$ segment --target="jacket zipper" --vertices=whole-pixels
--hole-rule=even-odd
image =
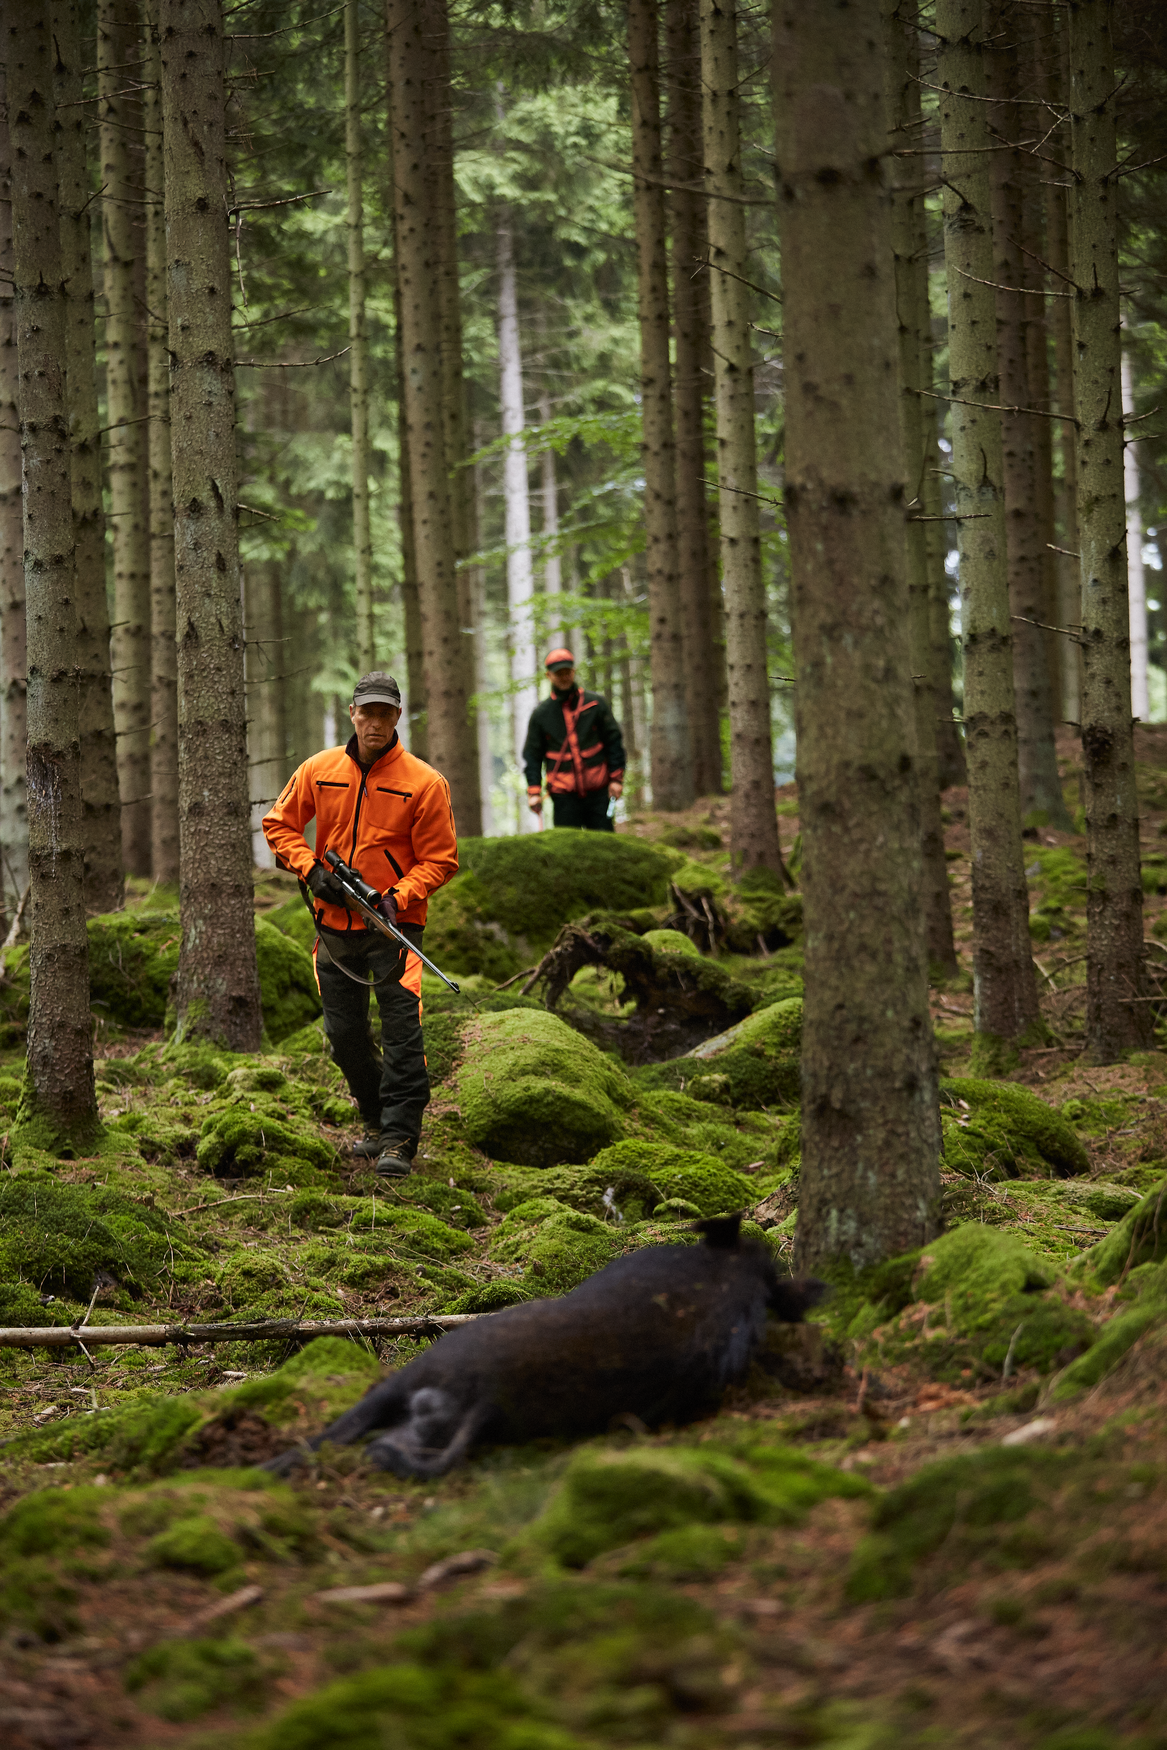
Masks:
[[[355,863],[360,813],[362,804],[366,791],[367,774],[362,771],[362,776],[355,807],[350,854],[350,863]]]

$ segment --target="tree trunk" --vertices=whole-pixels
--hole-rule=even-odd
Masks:
[[[1145,994],[1142,897],[1133,741],[1123,462],[1120,316],[1117,243],[1115,63],[1109,0],[1076,0],[1069,11],[1070,99],[1073,177],[1070,218],[1075,404],[1077,415],[1077,499],[1083,609],[1082,741],[1085,766],[1088,866],[1087,1054],[1093,1062],[1112,1062],[1128,1050],[1147,1048],[1152,1038],[1151,1006],[1138,1000]]]
[[[238,538],[234,377],[225,149],[225,48],[221,0],[161,0],[160,20],[167,238],[179,718],[179,798],[182,936],[177,986],[177,1036],[207,1039],[239,1052],[258,1050],[262,1032],[252,900],[242,624]]]
[[[465,563],[474,549],[473,479],[464,465],[469,452],[461,306],[454,157],[449,22],[446,0],[426,0],[426,29],[430,58],[429,76],[426,83],[427,154],[433,183],[436,236],[443,420],[446,461],[449,470],[461,626],[470,627],[470,585]],[[472,688],[472,677],[468,672],[467,685]],[[464,831],[478,831],[467,823]]]
[[[167,295],[166,236],[158,0],[144,0],[144,88],[147,288],[148,422],[151,636],[151,778],[152,868],[155,881],[177,886],[179,879],[178,740],[177,668]]]
[[[50,11],[55,50],[54,83],[59,119],[56,146],[60,193],[62,270],[67,288],[67,373],[76,576],[82,778],[82,828],[85,846],[86,906],[91,914],[117,910],[124,904],[120,807],[110,664],[110,631],[105,569],[105,522],[102,495],[100,425],[95,367],[95,331],[89,183],[86,161],[87,112],[84,105],[76,0],[53,0]]]
[[[1011,614],[1021,810],[1024,822],[1072,829],[1061,791],[1054,737],[1054,706],[1046,541],[1050,536],[1042,516],[1043,499],[1038,428],[1048,422],[1025,412],[1001,414],[1008,587]],[[1006,407],[1031,407],[1031,351],[1035,327],[1044,339],[1040,270],[1032,255],[1041,249],[1040,233],[1031,220],[1038,194],[1028,154],[999,144],[992,157],[993,248],[1000,400]],[[998,141],[1029,139],[1034,98],[1032,25],[1017,18],[1008,43],[986,59],[992,78],[992,95],[1002,100],[988,112]]]
[[[650,673],[654,703],[649,764],[654,807],[667,811],[684,809],[694,801],[691,739],[686,700],[678,562],[675,459],[670,352],[670,321],[659,81],[659,26],[657,0],[629,0],[628,40],[631,71],[633,197],[637,251],[647,588],[650,635]]]
[[[387,18],[393,160],[395,227],[414,536],[426,688],[428,758],[447,778],[456,817],[473,829],[481,817],[475,737],[468,713],[470,651],[461,633],[452,502],[444,436],[440,309],[433,289],[440,262],[439,224],[426,199],[427,110],[425,80],[430,63],[424,40],[424,0],[390,0]]]
[[[1138,720],[1147,721],[1149,717],[1148,681],[1148,638],[1145,572],[1142,550],[1143,528],[1140,499],[1141,495],[1137,444],[1133,438],[1124,445],[1124,496],[1126,512],[1128,589],[1131,648],[1131,686],[1133,715]],[[1135,412],[1130,350],[1124,347],[1121,357],[1122,404],[1124,416],[1134,418]]]
[[[114,567],[113,685],[124,867],[131,875],[148,876],[151,871],[150,742],[150,567],[145,428],[137,383],[140,332],[134,293],[134,262],[141,248],[141,172],[131,151],[141,137],[141,105],[136,93],[139,53],[137,0],[98,0],[97,44],[104,260],[107,420],[109,428],[109,485]]]
[[[529,719],[538,699],[537,660],[532,604],[533,576],[531,556],[527,458],[524,442],[524,408],[521,351],[513,245],[513,227],[509,208],[500,209],[497,224],[499,291],[498,335],[502,432],[510,439],[504,457],[505,544],[512,689],[512,750],[516,764],[520,765]],[[539,822],[527,808],[524,794],[519,797],[518,832],[537,831]]]
[[[541,531],[543,550],[542,568],[544,593],[547,598],[546,623],[547,642],[551,647],[563,644],[565,635],[558,609],[551,604],[562,592],[562,561],[558,546],[559,526],[559,502],[556,457],[554,449],[547,447],[540,452],[542,526]],[[539,421],[545,425],[553,418],[553,409],[549,387],[545,383],[539,399]]]
[[[802,1042],[802,1158],[796,1252],[802,1270],[845,1259],[857,1270],[925,1242],[939,1231],[940,1126],[921,902],[920,824],[899,421],[896,302],[890,204],[873,169],[888,145],[880,0],[857,0],[842,13],[834,0],[780,0],[773,15],[778,204],[783,266],[786,411],[786,503],[789,535],[807,960]]]
[[[699,0],[666,0],[666,21],[669,142],[668,166],[675,348],[674,388],[676,421],[675,459],[678,566],[686,704],[691,730],[694,790],[697,795],[719,794],[722,788],[720,706],[724,690],[725,651],[715,599],[720,597],[719,567],[710,539],[706,481],[705,421],[710,383],[708,233],[704,192]]]
[[[739,869],[759,866],[782,872],[775,810],[764,584],[762,579],[757,500],[756,445],[749,297],[743,279],[748,277],[739,130],[739,87],[736,0],[700,0],[705,161],[708,208],[722,570],[724,575],[732,780],[730,826],[732,862]]]
[[[90,1011],[81,792],[79,657],[75,601],[75,556],[66,383],[68,314],[61,256],[50,21],[45,0],[24,0],[18,16],[10,8],[4,28],[11,143],[15,297],[19,364],[19,411],[24,493],[23,537],[28,627],[28,781],[31,900],[30,993],[27,1070],[20,1119],[43,1148],[82,1140],[97,1128]]]
[[[13,291],[13,250],[11,190],[11,152],[3,70],[0,66],[0,865],[0,890],[6,929],[18,910],[28,884],[28,833],[26,780],[26,650],[23,516],[18,398],[18,370],[16,312]]]
[[[274,867],[274,858],[262,832],[261,820],[278,798],[288,776],[285,689],[286,662],[280,567],[275,560],[267,560],[248,565],[244,578],[248,744],[251,808],[252,859],[258,867]]]
[[[370,407],[369,358],[365,302],[365,262],[363,216],[363,152],[360,103],[360,0],[345,0],[345,145],[347,201],[347,251],[349,306],[349,342],[353,545],[357,666],[363,674],[375,669],[373,614],[372,553],[369,494],[370,458],[369,411]]]
[[[890,232],[894,257],[894,293],[898,340],[900,429],[909,513],[904,530],[921,840],[921,888],[928,958],[942,976],[954,976],[960,967],[955,952],[941,807],[937,743],[938,699],[932,676],[932,596],[923,487],[930,456],[928,428],[934,417],[934,403],[922,397],[922,366],[930,340],[925,219],[916,148],[921,132],[918,35],[915,23],[905,24],[898,15],[899,0],[883,0],[884,42],[888,84],[888,117],[892,149],[910,154],[894,160],[896,183],[891,201]]]
[[[476,563],[471,571],[472,621],[474,628],[475,691],[483,701],[491,685],[488,662],[486,592],[486,567]],[[493,804],[494,766],[491,739],[491,724],[489,708],[481,702],[478,709],[478,734],[480,791],[482,806],[482,833],[489,837],[494,831]],[[478,544],[477,533],[484,521],[484,482],[482,465],[476,462],[473,467],[475,550]],[[483,446],[476,421],[472,440],[475,452]]]
[[[1076,428],[1069,417],[1054,421],[1061,476],[1055,507],[1058,546],[1063,550],[1057,554],[1058,625],[1078,633],[1082,625],[1082,597],[1077,518]],[[1056,176],[1045,179],[1046,213],[1046,258],[1053,271],[1053,289],[1065,292],[1070,275],[1068,220],[1068,190]],[[1055,408],[1061,415],[1073,416],[1073,299],[1059,297],[1052,300]],[[1061,708],[1063,720],[1077,728],[1081,721],[1081,646],[1066,637],[1059,639]],[[1046,96],[1053,103],[1068,101],[1069,74],[1066,26],[1063,22],[1057,34],[1056,49],[1046,53]],[[1068,137],[1059,142],[1063,163],[1071,150]]]
[[[983,404],[1000,404],[996,338],[987,112],[983,58],[982,0],[937,0],[936,29],[940,38],[939,65],[945,255],[948,283],[950,384],[952,398],[952,464],[960,541],[960,573],[963,608],[964,708],[968,770],[974,938],[974,1065],[990,1072],[1011,1061],[1017,1045],[1037,1036],[1041,1028],[1030,945],[1017,772],[1017,740],[1007,579],[1000,415]]]

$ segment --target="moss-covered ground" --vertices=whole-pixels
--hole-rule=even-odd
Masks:
[[[414,1484],[366,1470],[358,1450],[329,1450],[286,1484],[250,1468],[340,1411],[417,1342],[228,1343],[212,1347],[0,1352],[0,1738],[7,1747],[191,1745],[191,1750],[606,1750],[621,1746],[1055,1750],[1167,1749],[1167,1052],[1101,1070],[1080,1064],[1083,841],[1036,826],[1029,874],[1051,1042],[998,1081],[972,1073],[966,975],[932,988],[943,1066],[945,1235],[924,1250],[844,1280],[807,1328],[775,1330],[749,1378],[708,1422],[648,1436],[623,1427],[576,1445],[484,1450],[448,1479]],[[731,882],[720,801],[668,822],[646,814],[582,860],[540,834],[534,876],[516,847],[469,846],[467,888],[436,937],[478,1008],[425,979],[426,1041],[435,1088],[414,1176],[382,1186],[352,1160],[356,1113],[326,1052],[301,959],[311,942],[294,888],[276,875],[256,888],[264,930],[288,945],[264,973],[269,1050],[253,1058],[168,1045],[163,1020],[174,896],[150,893],[90,934],[108,951],[95,988],[103,1137],[89,1158],[58,1158],[20,1140],[20,962],[8,961],[0,1068],[0,1324],[91,1322],[476,1312],[565,1291],[626,1249],[694,1240],[694,1217],[742,1207],[782,1261],[790,1256],[798,1198],[797,1065],[802,980],[796,903]],[[753,992],[750,1018],[694,1055],[632,1070],[505,979],[532,962],[563,920],[616,908],[655,954],[709,954],[681,896],[711,901],[720,966]],[[957,931],[967,965],[967,845],[959,791],[946,797]],[[1143,746],[1148,867],[1167,808],[1167,749]],[[618,981],[590,972],[576,996],[619,1013]],[[798,833],[793,789],[779,806],[784,849]],[[1167,908],[1148,877],[1148,935]]]

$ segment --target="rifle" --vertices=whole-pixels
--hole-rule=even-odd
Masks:
[[[377,889],[364,882],[361,877],[344,862],[336,851],[329,849],[324,852],[323,858],[345,891],[351,906],[370,926],[418,957],[429,970],[446,984],[454,994],[463,995],[459,986],[446,975],[415,946],[398,928],[387,921],[380,909],[381,896]]]

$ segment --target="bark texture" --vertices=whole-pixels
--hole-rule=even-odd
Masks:
[[[225,49],[221,0],[161,0],[160,22],[167,240],[179,720],[179,785],[181,945],[177,987],[177,1031],[180,1038],[205,1038],[242,1052],[258,1050],[262,1032],[252,899],[244,683],[244,656],[238,548],[234,378],[225,152]]]
[[[1079,0],[1069,8],[1070,100],[1073,179],[1070,230],[1077,431],[1077,498],[1083,611],[1082,745],[1085,765],[1088,865],[1087,1053],[1094,1062],[1112,1062],[1126,1050],[1144,1048],[1153,1037],[1150,1005],[1136,1000],[1145,995],[1142,897],[1131,700],[1124,488],[1119,284],[1117,251],[1115,65],[1108,0]]]
[[[671,238],[674,369],[676,507],[678,566],[686,702],[691,734],[694,790],[699,796],[722,792],[721,706],[725,690],[725,656],[720,603],[721,585],[715,545],[710,538],[710,512],[707,498],[705,424],[713,368],[709,331],[708,230],[702,180],[704,161],[702,111],[699,0],[666,0],[668,119],[668,209]]]
[[[471,653],[461,631],[452,504],[444,434],[440,307],[433,290],[440,256],[438,224],[427,195],[427,102],[425,84],[430,61],[425,44],[424,0],[389,0],[387,14],[396,245],[413,523],[427,706],[427,756],[449,782],[456,817],[472,826],[480,820],[476,739],[468,714]]]
[[[1000,414],[987,408],[1000,402],[994,295],[988,123],[981,0],[937,0],[936,27],[940,40],[937,76],[944,178],[943,204],[949,316],[949,353],[952,406],[952,467],[959,527],[964,659],[964,710],[968,771],[974,935],[974,1051],[981,1068],[992,1068],[1041,1028],[1030,945],[1017,770],[1017,738],[1008,593]]]
[[[722,570],[724,579],[732,784],[730,814],[731,855],[736,868],[763,867],[782,872],[775,808],[769,687],[766,658],[766,610],[759,541],[754,396],[747,267],[739,120],[739,85],[736,0],[701,0],[704,155],[708,211]]]
[[[5,919],[12,920],[28,887],[28,832],[26,786],[26,651],[23,518],[18,397],[18,359],[13,277],[11,162],[4,69],[0,68],[0,863],[0,889]]]
[[[660,109],[659,26],[657,0],[629,0],[628,37],[630,62],[634,215],[637,245],[646,562],[650,632],[649,656],[653,706],[650,752],[650,772],[654,807],[668,811],[686,808],[694,799],[692,752],[686,698],[678,564],[677,501],[671,367],[668,262]]]
[[[345,0],[345,139],[347,210],[346,221],[349,306],[349,343],[353,543],[357,661],[362,674],[374,669],[372,561],[369,491],[370,453],[369,415],[370,411],[369,354],[367,330],[363,212],[363,156],[360,77],[360,0]]]
[[[1055,623],[1077,633],[1082,624],[1081,587],[1077,517],[1077,462],[1073,391],[1073,299],[1059,297],[1052,300],[1054,382],[1053,406],[1064,417],[1053,423],[1061,476],[1055,502],[1056,544],[1063,550],[1056,555],[1058,609]],[[1046,258],[1053,270],[1054,288],[1067,291],[1070,278],[1068,203],[1069,191],[1058,177],[1050,177],[1045,184]],[[1059,638],[1060,703],[1063,720],[1077,728],[1081,721],[1081,646],[1067,638]],[[1054,46],[1046,55],[1046,93],[1049,100],[1061,103],[1068,100],[1069,70],[1067,31],[1063,21]],[[1054,137],[1064,162],[1071,149],[1067,131]]]
[[[148,374],[147,395],[147,442],[150,548],[152,873],[156,881],[172,884],[179,882],[178,719],[171,435],[163,133],[158,0],[144,0],[144,70],[146,279]]]
[[[1025,412],[1007,412],[1001,416],[1007,559],[1017,720],[1019,785],[1023,819],[1036,815],[1060,830],[1072,829],[1059,778],[1054,737],[1055,705],[1051,618],[1048,509],[1049,459],[1043,440],[1048,420]],[[992,156],[993,249],[1000,397],[1004,407],[1025,409],[1034,405],[1032,377],[1039,337],[1044,348],[1044,313],[1040,269],[1034,258],[1042,249],[1041,228],[1034,220],[1041,196],[1030,155],[1015,144],[1032,136],[1032,104],[1036,96],[1031,22],[1018,16],[1007,33],[1008,43],[987,58],[993,96],[1004,100],[989,111],[999,143]]]
[[[86,905],[91,914],[119,910],[124,902],[120,804],[116,754],[105,564],[105,522],[102,495],[101,442],[95,362],[94,284],[91,255],[90,188],[86,160],[87,111],[84,102],[76,0],[52,0],[50,11],[54,46],[54,90],[59,122],[56,138],[60,203],[62,267],[67,293],[67,388],[71,458],[71,486],[76,547],[75,564],[80,710],[83,832],[85,845]]]
[[[780,0],[773,15],[778,198],[783,264],[786,379],[786,505],[789,531],[807,964],[802,1047],[802,1166],[796,1253],[801,1269],[845,1259],[858,1269],[925,1242],[938,1231],[940,1128],[921,901],[920,821],[905,549],[905,494],[899,441],[897,330],[890,208],[880,171],[888,140],[880,0],[855,0],[843,11],[831,0]]]
[[[893,176],[889,221],[894,260],[895,315],[898,340],[899,406],[903,469],[909,512],[904,531],[916,745],[921,856],[921,889],[928,958],[945,977],[957,973],[941,809],[937,742],[938,698],[932,670],[932,593],[923,491],[930,459],[929,428],[935,404],[922,397],[922,367],[930,340],[925,219],[916,158],[909,155],[892,158]],[[910,154],[920,136],[919,53],[915,23],[907,24],[899,17],[899,0],[883,0],[883,37],[887,83],[889,137],[893,153]]]
[[[97,41],[103,232],[109,489],[114,569],[113,679],[124,868],[140,877],[151,873],[150,740],[150,574],[145,411],[139,392],[140,312],[135,295],[135,269],[142,250],[141,163],[132,150],[141,138],[141,105],[136,91],[139,50],[138,0],[99,0]]]
[[[4,30],[12,155],[15,291],[19,368],[19,412],[24,494],[24,547],[28,632],[28,782],[31,901],[30,992],[27,1071],[21,1121],[48,1120],[58,1145],[90,1135],[97,1123],[92,1052],[81,796],[80,701],[69,430],[66,393],[67,301],[61,261],[50,18],[45,0],[29,0],[7,13]]]
[[[504,518],[512,700],[512,757],[520,767],[528,721],[538,699],[537,660],[532,600],[534,586],[530,534],[527,458],[523,435],[525,423],[521,348],[514,255],[513,223],[509,209],[503,207],[497,217],[497,252],[499,295],[498,325],[501,419],[503,434],[510,439],[504,457]],[[519,795],[517,825],[519,833],[538,831],[538,819],[528,810],[524,795]]]

